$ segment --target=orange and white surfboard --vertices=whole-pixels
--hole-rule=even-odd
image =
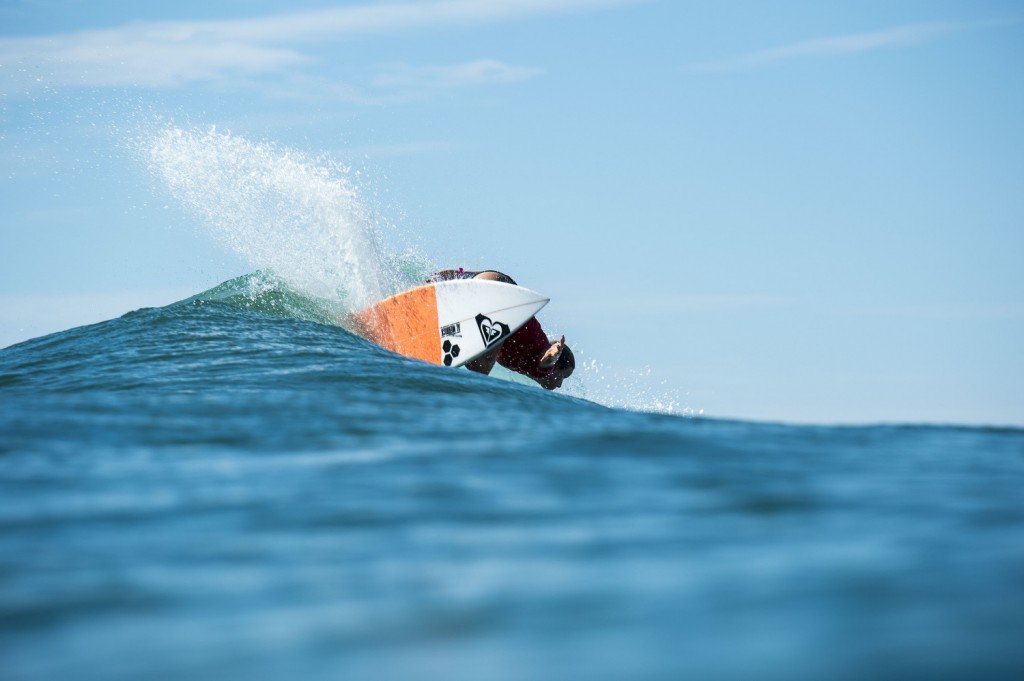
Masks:
[[[355,332],[374,343],[399,354],[437,364],[459,366],[497,348],[548,303],[549,299],[529,289],[495,281],[470,279],[445,281],[420,286],[388,298],[349,317]]]

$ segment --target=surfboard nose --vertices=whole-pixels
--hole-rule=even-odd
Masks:
[[[514,311],[513,317],[518,320],[519,316],[526,315],[515,328],[525,323],[549,302],[549,298],[524,287],[493,281],[475,280],[456,280],[441,282],[434,285],[436,289],[439,320],[444,319],[460,320],[474,318],[478,314],[490,315]]]

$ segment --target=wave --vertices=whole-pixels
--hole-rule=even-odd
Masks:
[[[205,394],[239,389],[265,391],[271,395],[281,388],[281,379],[300,377],[304,385],[330,384],[362,396],[389,394],[394,402],[409,402],[410,396],[398,397],[400,390],[411,390],[415,394],[494,392],[496,383],[465,370],[454,370],[403,357],[374,345],[344,327],[345,306],[338,301],[308,296],[269,274],[258,272],[233,279],[196,295],[164,307],[140,309],[111,320],[34,339],[0,350],[0,387],[12,391],[74,393]]]
[[[331,355],[342,366],[350,366],[349,357],[374,353],[375,375],[399,374],[412,366],[430,366],[386,351],[356,335],[346,322],[353,309],[350,301],[341,298],[316,296],[300,289],[270,271],[256,271],[227,281],[164,307],[139,309],[118,318],[33,339],[0,351],[0,387],[27,386],[62,390],[113,389],[120,390],[162,384],[162,371],[179,376],[206,362],[215,374],[235,356],[238,362],[260,363],[268,373],[298,371],[295,363],[303,359],[314,361],[324,354]],[[692,411],[678,409],[675,399],[663,389],[647,387],[636,375],[615,373],[577,350],[580,361],[576,372],[557,393],[561,396],[631,411],[692,416]],[[490,374],[488,390],[502,390],[510,384],[535,392],[544,392],[534,381],[496,365]],[[424,278],[421,261],[396,259],[392,266],[413,281]],[[245,348],[261,347],[270,338],[284,334],[272,344],[289,349],[269,356]],[[469,370],[443,368],[455,381],[466,380]]]
[[[240,276],[177,303],[181,305],[215,303],[298,320],[309,321],[329,325],[344,325],[345,316],[354,310],[342,299],[320,297],[308,294],[294,288],[281,278],[269,272],[261,271]]]
[[[256,272],[232,280],[190,298],[188,302],[216,302],[279,316],[336,326],[343,325],[346,315],[419,283],[439,268],[415,246],[419,241],[401,231],[366,199],[361,173],[326,156],[313,156],[271,143],[251,141],[216,129],[186,129],[170,125],[139,137],[136,150],[175,201],[184,207],[216,240],[250,264]],[[652,385],[650,370],[620,372],[587,357],[577,349],[577,375],[563,386],[563,393],[633,410],[689,414],[693,411],[680,407],[676,391]],[[492,375],[507,381],[535,385],[530,380],[497,367]]]

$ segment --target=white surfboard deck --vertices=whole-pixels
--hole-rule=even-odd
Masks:
[[[379,345],[400,354],[447,366],[460,366],[498,347],[548,303],[549,299],[532,290],[509,284],[487,280],[470,279],[437,282],[414,288],[386,299],[351,316],[352,325],[358,334]]]

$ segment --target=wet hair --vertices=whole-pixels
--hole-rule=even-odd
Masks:
[[[485,271],[476,272],[472,278],[479,279],[490,280],[513,285],[517,285],[516,281],[506,274],[493,270],[483,270]],[[488,276],[482,276],[484,275],[490,275]]]
[[[555,370],[562,374],[564,377],[568,377],[574,372],[575,366],[575,360],[573,352],[568,345],[565,345],[560,356],[555,366]]]

